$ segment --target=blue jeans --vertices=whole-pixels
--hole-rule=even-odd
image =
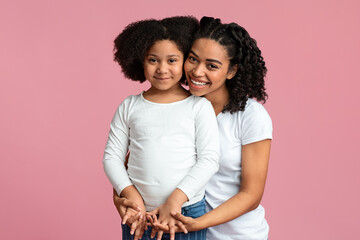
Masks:
[[[195,218],[199,217],[206,213],[205,206],[205,199],[202,199],[202,200],[198,202],[188,206],[182,208],[181,211],[182,215],[190,217]],[[188,234],[182,233],[184,232],[179,232],[175,233],[175,240],[206,240],[206,230],[208,229],[203,229],[198,231],[192,232],[188,232]],[[133,240],[135,236],[130,234],[130,227],[125,224],[122,224],[122,239],[125,240]],[[140,240],[150,240],[150,239],[152,228],[148,226],[148,230],[145,230],[143,236]],[[166,240],[170,239],[170,234],[166,233],[164,233],[162,237],[162,240]],[[156,235],[155,238],[156,240]]]

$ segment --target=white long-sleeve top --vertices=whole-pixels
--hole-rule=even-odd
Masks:
[[[112,120],[108,139],[105,149],[103,163],[106,175],[119,195],[125,187],[134,184],[143,198],[146,210],[150,211],[164,203],[171,193],[178,188],[186,194],[189,200],[183,206],[189,205],[199,201],[204,197],[205,185],[218,169],[220,151],[218,131],[216,117],[211,103],[204,98],[192,96],[180,101],[166,104],[150,102],[144,98],[142,94],[130,96],[123,101],[118,108]],[[127,171],[124,165],[126,155],[129,149],[130,153]]]

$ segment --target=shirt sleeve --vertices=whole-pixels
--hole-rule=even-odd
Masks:
[[[199,106],[195,110],[195,124],[196,134],[195,138],[197,157],[196,163],[180,183],[177,188],[183,191],[187,196],[190,199],[198,193],[218,170],[219,166],[220,150],[218,127],[215,112],[210,102],[205,99],[201,99]]]
[[[240,136],[242,145],[244,145],[263,140],[268,139],[272,139],[272,131],[273,133],[272,121],[269,115],[264,107],[259,103],[253,102],[249,107],[245,109],[242,115],[241,126],[241,134]]]
[[[129,178],[124,164],[129,144],[129,128],[126,123],[125,118],[125,100],[118,108],[114,115],[114,116],[110,125],[110,129],[107,142],[105,148],[103,160],[103,166],[106,174],[112,185],[116,191],[119,196],[121,192],[125,187],[133,184]]]

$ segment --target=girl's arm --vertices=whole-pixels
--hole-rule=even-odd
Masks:
[[[125,166],[126,156],[129,145],[129,127],[127,119],[127,111],[130,100],[130,98],[126,98],[120,105],[115,113],[111,123],[108,139],[105,148],[103,160],[103,164],[105,172],[113,187],[118,195],[136,203],[141,210],[140,219],[136,220],[131,226],[131,233],[135,233],[137,236],[142,235],[144,227],[145,209],[143,201],[141,196],[130,180]],[[126,221],[126,216],[134,216],[135,212],[132,209],[128,208],[124,215],[125,223]]]
[[[121,103],[114,115],[114,116],[110,125],[110,129],[107,141],[104,152],[103,160],[103,164],[105,172],[108,178],[119,196],[125,187],[132,185],[132,183],[128,176],[125,166],[126,155],[128,151],[129,143],[129,128],[125,117],[126,113],[126,105],[130,102],[126,98],[123,103]]]
[[[187,217],[185,217],[178,213],[172,213],[175,219],[182,221],[188,231],[195,231],[227,222],[232,220],[244,214],[257,208],[262,198],[265,186],[270,152],[271,140],[268,139],[242,146],[242,170],[241,189],[238,193],[216,208],[202,216],[198,218],[194,219]]]

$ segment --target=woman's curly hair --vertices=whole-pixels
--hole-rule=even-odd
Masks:
[[[143,82],[146,80],[144,73],[144,59],[147,51],[154,45],[156,41],[165,40],[171,40],[175,43],[184,56],[184,60],[186,59],[192,45],[195,32],[198,30],[199,22],[195,17],[189,16],[178,16],[166,18],[161,20],[149,19],[135,22],[130,24],[118,35],[114,41],[114,61],[119,63],[125,76],[131,80]],[[185,78],[185,74],[183,74],[181,81],[184,82]]]
[[[211,17],[203,17],[200,22],[200,30],[195,34],[195,39],[206,38],[214,40],[224,47],[230,60],[229,70],[236,65],[238,66],[235,76],[231,79],[226,80],[226,85],[229,92],[229,103],[224,107],[223,112],[229,111],[231,113],[244,110],[248,98],[254,98],[259,101],[266,102],[267,96],[264,80],[267,70],[265,63],[256,42],[248,33],[244,28],[235,23],[226,24],[222,24],[220,19],[215,19]]]

